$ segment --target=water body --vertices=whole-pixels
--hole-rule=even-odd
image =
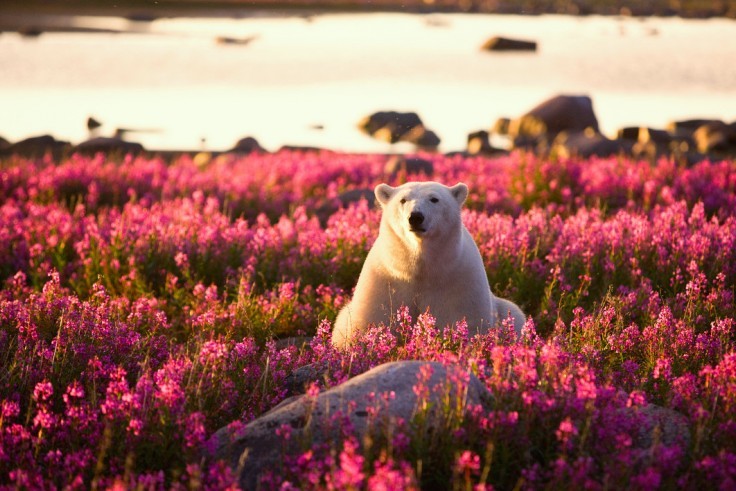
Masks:
[[[255,136],[270,151],[286,144],[319,146],[340,150],[366,152],[402,150],[362,135],[355,126],[361,117],[378,110],[416,111],[442,139],[441,151],[463,149],[468,132],[489,128],[498,117],[520,115],[548,97],[560,93],[590,95],[603,132],[609,134],[626,125],[664,126],[669,120],[702,117],[736,121],[736,22],[725,19],[709,19],[584,17],[377,13],[373,14],[329,14],[285,17],[257,15],[236,19],[172,19],[141,23],[114,18],[73,18],[78,25],[128,31],[121,33],[46,33],[30,40],[9,32],[0,35],[0,135],[11,141],[45,132],[76,143],[87,138],[86,117],[93,116],[104,123],[100,134],[110,134],[117,128],[153,129],[128,136],[150,149],[227,149],[242,136]],[[540,48],[534,53],[487,53],[478,48],[493,34],[536,40]],[[243,44],[217,44],[218,36],[251,40]]]

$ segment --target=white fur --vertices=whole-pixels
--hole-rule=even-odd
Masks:
[[[340,312],[335,322],[332,341],[335,346],[344,347],[352,342],[356,334],[372,323],[390,325],[399,306],[407,306],[414,317],[429,309],[440,328],[465,319],[471,332],[484,332],[496,326],[511,313],[518,334],[525,323],[525,317],[518,306],[509,301],[495,297],[491,292],[481,256],[477,246],[461,220],[461,208],[468,194],[467,185],[460,183],[452,187],[433,182],[413,182],[394,188],[382,183],[375,188],[376,197],[383,210],[379,234],[365,261],[352,299]],[[409,219],[412,212],[422,213],[425,219],[419,227],[410,226]]]

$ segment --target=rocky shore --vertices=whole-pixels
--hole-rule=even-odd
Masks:
[[[585,95],[560,94],[543,101],[523,114],[513,117],[500,118],[489,128],[482,128],[467,134],[467,146],[463,149],[455,149],[449,153],[491,156],[517,150],[529,151],[541,156],[590,158],[620,155],[654,162],[661,157],[672,157],[685,165],[692,165],[700,161],[736,158],[736,121],[725,121],[707,118],[700,118],[670,122],[663,128],[636,126],[620,128],[612,138],[601,133],[591,97]],[[125,131],[110,137],[98,136],[91,127],[89,139],[76,143],[58,140],[50,135],[39,135],[12,142],[0,137],[0,159],[15,156],[30,158],[49,157],[57,161],[74,153],[93,155],[100,152],[113,156],[148,154],[157,155],[169,160],[188,154],[200,165],[205,165],[222,154],[246,154],[267,152],[255,138],[248,136],[241,138],[230,148],[208,152],[145,149],[140,143],[128,140]],[[437,152],[442,138],[425,124],[416,112],[378,111],[357,122],[357,130],[387,144],[387,153],[394,143],[410,144],[419,152]],[[431,163],[418,157],[404,157],[390,160],[389,173],[400,171],[432,173]],[[285,145],[278,150],[318,151],[322,148]],[[491,142],[501,140],[507,143],[502,147],[496,147]]]

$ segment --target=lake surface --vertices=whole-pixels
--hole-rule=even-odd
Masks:
[[[73,18],[78,25],[129,31],[122,33],[46,33],[37,38],[24,38],[9,32],[0,36],[0,135],[12,141],[44,132],[76,143],[87,138],[86,120],[89,115],[105,123],[100,134],[110,134],[120,127],[156,130],[129,135],[149,149],[227,149],[243,136],[253,136],[270,151],[284,144],[320,146],[340,150],[378,152],[405,149],[374,141],[355,128],[360,118],[377,110],[417,111],[427,126],[442,138],[441,151],[464,149],[467,132],[489,128],[499,116],[519,116],[546,98],[559,93],[591,95],[602,130],[609,135],[625,125],[664,126],[669,120],[703,117],[736,121],[736,22],[727,19],[685,20],[674,18],[635,18],[540,16],[534,17],[468,14],[330,14],[284,17],[257,14],[239,19],[172,19],[143,23],[114,18]],[[487,53],[478,48],[494,34],[536,40],[540,44],[537,53]],[[254,38],[245,45],[217,44],[217,37]]]

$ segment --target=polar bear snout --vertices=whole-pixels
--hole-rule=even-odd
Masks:
[[[423,213],[418,211],[412,211],[410,214],[408,219],[410,227],[410,230],[415,231],[421,231],[421,232],[425,231],[422,225],[424,223],[425,217]]]

